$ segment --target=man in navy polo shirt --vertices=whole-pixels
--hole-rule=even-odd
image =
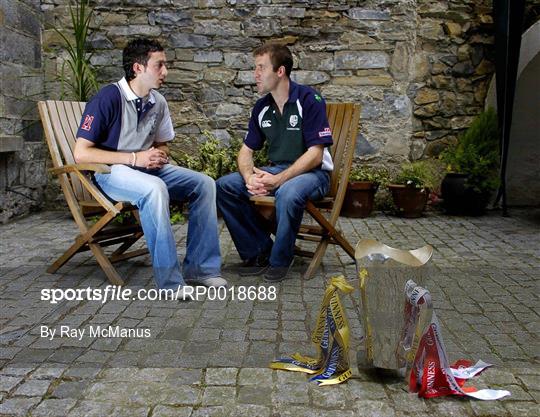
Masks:
[[[210,286],[224,286],[228,283],[220,276],[221,263],[215,203],[215,183],[211,178],[203,174],[169,164],[167,143],[174,139],[175,135],[167,103],[164,97],[155,90],[161,86],[167,76],[166,59],[162,46],[156,41],[145,39],[136,39],[129,42],[123,51],[123,66],[126,76],[118,82],[102,88],[86,106],[78,131],[74,154],[77,163],[102,163],[111,165],[111,172],[107,174],[95,173],[95,182],[112,199],[118,201],[128,201],[139,208],[141,222],[153,264],[154,276],[157,287],[161,289],[176,289],[181,286],[181,294],[188,294],[186,283]],[[176,250],[176,243],[170,223],[169,199],[189,201],[189,217],[186,254],[181,273]]]
[[[222,177],[217,182],[217,202],[243,263],[240,275],[263,275],[267,282],[278,282],[285,278],[292,262],[295,241],[307,200],[316,200],[324,197],[329,188],[329,173],[334,167],[327,147],[333,144],[324,101],[320,95],[311,88],[297,84],[289,79],[293,65],[292,54],[286,46],[269,43],[256,49],[253,54],[255,58],[255,79],[259,94],[266,94],[256,102],[250,119],[248,131],[238,155],[239,172]],[[277,229],[274,243],[249,200],[251,195],[275,195]],[[268,157],[271,166],[259,168],[253,165],[253,152],[262,149],[265,142],[268,142]]]

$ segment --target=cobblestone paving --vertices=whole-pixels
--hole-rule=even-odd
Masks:
[[[201,300],[196,302],[156,301],[117,301],[101,304],[95,301],[64,301],[54,304],[39,300],[42,288],[105,288],[104,275],[88,253],[79,254],[55,275],[45,273],[46,266],[64,251],[77,229],[66,213],[46,211],[0,227],[0,325],[0,415],[19,416],[283,416],[511,416],[538,416],[540,393],[538,287],[540,272],[540,210],[514,211],[509,219],[494,213],[480,218],[454,218],[431,214],[419,220],[404,220],[379,214],[370,219],[341,219],[339,224],[354,244],[361,238],[374,238],[395,247],[411,249],[429,243],[436,248],[426,287],[431,291],[451,361],[461,358],[480,359],[497,365],[474,380],[474,386],[510,389],[512,396],[499,401],[485,402],[454,398],[423,400],[407,392],[405,384],[396,377],[355,372],[353,378],[340,386],[318,387],[307,383],[304,375],[267,369],[269,360],[293,352],[314,353],[309,340],[327,277],[343,272],[351,282],[357,284],[354,263],[340,250],[329,247],[319,274],[310,282],[299,279],[306,262],[296,262],[290,279],[278,285],[276,301]],[[40,336],[41,326],[58,328],[62,325],[78,328],[109,325],[151,329],[151,338],[55,337],[52,341]],[[154,288],[148,259],[128,261],[118,267],[122,276],[129,277],[127,289]],[[230,267],[240,260],[223,225],[221,239],[225,277],[234,285],[265,285],[260,278],[239,278]],[[352,329],[352,351],[358,346],[361,333],[357,291],[344,299]],[[185,248],[186,226],[177,226],[180,255]]]

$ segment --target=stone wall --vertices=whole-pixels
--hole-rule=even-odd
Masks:
[[[184,147],[194,146],[204,130],[209,130],[225,142],[232,136],[243,138],[251,107],[257,98],[252,72],[251,50],[266,40],[277,39],[288,44],[295,55],[294,79],[318,89],[328,101],[357,101],[363,106],[357,154],[376,163],[395,163],[408,159],[437,154],[482,108],[486,87],[492,72],[491,3],[484,0],[437,1],[417,0],[353,1],[277,0],[140,0],[134,1],[100,0],[95,2],[97,29],[92,38],[92,45],[96,51],[91,61],[99,68],[100,82],[109,82],[121,77],[121,50],[130,36],[145,35],[159,39],[168,50],[169,75],[163,92],[169,100],[179,142]],[[58,0],[43,0],[46,24],[68,25],[66,9]],[[55,46],[57,39],[49,29],[44,34],[45,59],[51,68],[59,65]]]
[[[46,163],[46,153],[36,109],[35,101],[43,90],[43,81],[41,51],[41,16],[39,0],[0,0],[0,81],[0,222],[4,222],[12,217],[24,214],[33,208],[39,207],[43,201],[43,194],[47,179],[45,167]]]
[[[190,152],[204,137],[201,133],[207,129],[226,143],[232,137],[243,137],[251,108],[257,98],[252,72],[252,49],[271,38],[289,44],[295,56],[294,79],[318,89],[328,101],[357,101],[363,106],[356,156],[371,163],[395,165],[404,160],[436,155],[462,131],[482,108],[487,86],[493,71],[493,38],[490,0],[364,0],[92,0],[95,9],[94,30],[90,43],[94,51],[92,63],[97,67],[102,85],[122,77],[121,52],[128,38],[142,35],[159,39],[167,49],[169,68],[168,84],[161,90],[169,100],[177,134],[177,146]],[[24,213],[43,202],[43,186],[46,182],[45,163],[46,154],[33,101],[44,91],[47,98],[59,98],[60,87],[54,80],[66,55],[60,38],[52,28],[65,28],[69,33],[70,19],[67,0],[0,0],[0,26],[2,66],[2,86],[0,94],[0,220]],[[540,0],[532,0],[533,14],[529,13],[533,20],[537,18]],[[43,27],[41,52],[39,45],[41,27]],[[47,83],[42,84],[44,71]]]

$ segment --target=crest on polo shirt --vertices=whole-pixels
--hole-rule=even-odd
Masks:
[[[291,115],[289,119],[289,123],[291,127],[295,127],[297,125],[298,121],[298,116],[296,115]]]
[[[88,115],[86,115],[81,127],[82,130],[90,131],[91,129],[91,125],[94,119],[94,116]]]

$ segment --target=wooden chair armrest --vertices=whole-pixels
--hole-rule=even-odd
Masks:
[[[89,179],[82,171],[89,171],[105,173],[110,172],[110,167],[103,164],[69,164],[61,167],[51,168],[50,171],[58,175],[67,174],[73,174],[78,177],[82,185],[105,210],[112,212],[116,215],[120,213],[119,208],[114,205]]]
[[[95,164],[84,163],[80,164],[72,164],[64,165],[60,167],[51,168],[48,170],[52,173],[57,175],[65,173],[74,173],[82,171],[91,171],[99,173],[110,173],[111,171],[110,166],[103,164]]]

